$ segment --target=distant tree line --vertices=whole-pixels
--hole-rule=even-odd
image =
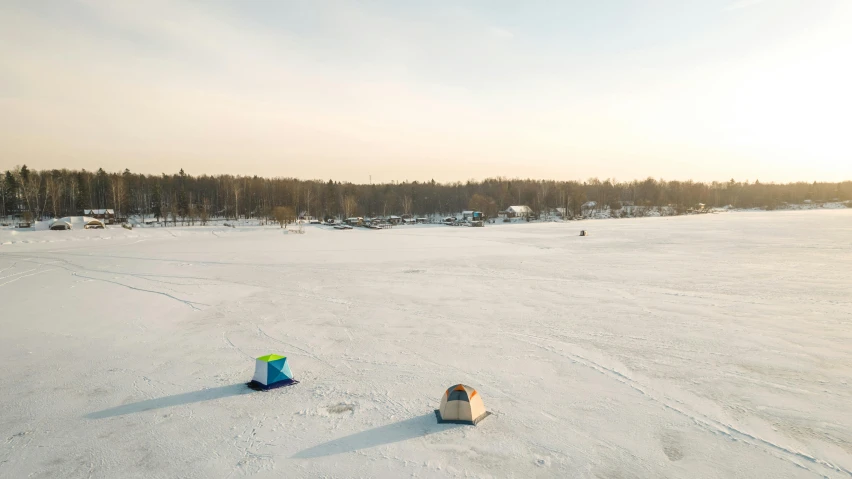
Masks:
[[[833,183],[803,182],[780,184],[729,180],[725,182],[664,181],[651,178],[626,182],[593,178],[583,181],[560,181],[496,178],[477,181],[447,183],[411,181],[377,184],[357,184],[345,182],[223,175],[190,175],[181,170],[173,174],[149,175],[136,173],[76,170],[31,170],[25,165],[4,172],[0,185],[0,217],[29,215],[36,218],[78,215],[85,209],[114,209],[119,217],[132,215],[184,223],[204,223],[210,218],[253,218],[274,222],[301,213],[319,218],[360,216],[417,215],[446,215],[469,209],[479,210],[491,217],[511,205],[527,205],[540,215],[561,207],[568,217],[578,217],[594,202],[593,208],[618,210],[625,204],[640,207],[667,207],[676,214],[702,203],[710,207],[725,206],[774,209],[786,203],[852,201],[852,181]]]

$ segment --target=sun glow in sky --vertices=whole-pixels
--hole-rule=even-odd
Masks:
[[[847,0],[561,1],[358,2],[227,0],[6,0],[0,3],[0,169],[25,163],[34,168],[86,168],[154,173],[169,172],[253,174],[356,181],[427,180],[449,181],[498,176],[563,179],[663,177],[667,179],[793,181],[852,180],[852,2]]]

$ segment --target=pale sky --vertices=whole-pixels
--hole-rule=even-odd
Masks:
[[[32,168],[86,168],[154,173],[169,172],[250,174],[355,181],[428,180],[449,181],[498,176],[558,179],[613,178],[624,180],[648,177],[697,180],[832,181],[852,178],[852,0],[656,0],[452,1],[124,0],[1,0],[0,5],[0,170],[26,163]]]

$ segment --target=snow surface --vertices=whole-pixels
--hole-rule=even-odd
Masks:
[[[479,228],[424,226],[342,231],[311,225],[305,235],[288,235],[274,227],[194,227],[51,231],[0,230],[0,477],[163,477],[489,477],[850,478],[852,468],[852,209],[815,211],[738,213],[578,223],[500,224]],[[476,427],[436,424],[433,413],[446,387],[461,382],[478,389],[492,415]],[[271,353],[288,355],[299,385],[265,392],[248,390],[256,356]]]

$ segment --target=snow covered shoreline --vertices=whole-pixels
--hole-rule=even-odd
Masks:
[[[647,217],[678,216],[701,214],[735,213],[752,212],[791,211],[818,210],[824,209],[829,210],[852,208],[852,202],[828,202],[824,203],[788,204],[784,203],[773,208],[736,208],[732,206],[718,207],[711,207],[699,213],[687,213],[677,214],[674,207],[631,207],[627,208],[623,207],[619,210],[613,211],[608,208],[600,210],[594,210],[587,213],[583,219],[617,219]]]
[[[729,206],[718,208],[709,208],[701,213],[694,213],[676,214],[673,208],[661,207],[634,207],[628,215],[624,209],[613,212],[608,209],[587,212],[585,217],[568,220],[552,217],[528,221],[523,218],[513,218],[507,221],[497,218],[490,220],[487,224],[492,225],[551,222],[568,222],[601,219],[623,219],[685,216],[697,214],[740,213],[753,212],[790,211],[834,210],[852,208],[852,202],[826,202],[828,203],[784,204],[774,209],[758,208],[736,208]],[[192,228],[201,227],[211,228],[232,227],[252,227],[281,228],[276,225],[265,220],[253,219],[242,219],[238,221],[224,218],[210,219],[207,225],[192,225]],[[33,227],[19,229],[12,226],[0,227],[0,246],[17,243],[12,240],[4,240],[3,230],[9,232],[4,236],[14,236],[18,233],[23,233],[48,230],[50,225],[54,220],[37,221]],[[169,225],[170,221],[153,222],[151,218],[143,219],[136,217],[130,217],[130,225],[134,227],[186,227],[182,221],[180,225]],[[431,226],[441,226],[440,215],[434,215],[433,222],[427,225],[402,225],[403,228]],[[119,224],[109,228],[120,228]]]
[[[0,292],[0,408],[0,476],[5,477],[466,477],[846,477],[852,476],[852,304],[848,298],[852,265],[852,209],[677,216],[594,223],[591,237],[578,237],[580,223],[539,223],[480,228],[410,226],[381,231],[308,228],[305,235],[285,235],[276,227],[186,227],[20,232],[0,229]],[[461,382],[477,388],[492,416],[475,427],[435,424],[434,412],[446,387]],[[300,385],[256,393],[244,387],[254,371],[254,356],[286,354]]]

